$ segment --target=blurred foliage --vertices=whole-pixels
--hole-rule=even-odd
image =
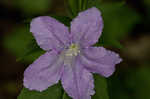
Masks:
[[[22,90],[20,94],[17,99],[62,99],[62,89],[60,85],[61,84],[56,84],[58,85],[52,85],[54,86],[50,87],[46,90],[41,92],[33,91],[29,91],[28,89],[24,88]]]
[[[123,80],[121,78],[124,78],[122,76],[120,77],[120,75],[118,74],[116,75],[114,75],[108,79],[108,88],[110,99],[130,99],[131,96],[128,94],[128,92],[124,86],[124,84],[122,84]]]
[[[48,11],[51,5],[51,0],[37,0],[39,1],[35,0],[14,0],[14,2],[17,8],[18,7],[19,8],[26,14],[32,15],[33,14],[40,14]]]
[[[102,14],[102,16],[104,20],[104,29],[102,35],[102,37],[100,37],[100,41],[98,45],[101,44],[105,46],[113,46],[118,48],[122,48],[122,46],[119,41],[120,40],[127,35],[128,35],[128,34],[131,30],[135,24],[136,24],[140,21],[140,17],[138,13],[132,9],[127,6],[124,2],[119,2],[103,3],[98,3],[99,2],[101,1],[97,0],[97,3],[95,2],[93,4],[98,8],[99,8]],[[94,5],[89,4],[89,8],[90,7]]]
[[[68,9],[67,9],[69,13],[70,16],[71,14],[71,18],[75,18],[78,14],[80,12],[84,10],[88,10],[86,9],[94,6],[97,5],[99,5],[101,1],[102,0],[65,0],[66,6],[67,4]]]
[[[102,0],[87,0],[88,2],[87,3],[87,7],[90,8],[94,6],[96,6],[97,7],[98,5],[99,7],[102,2]]]
[[[150,20],[150,0],[143,0],[144,5],[146,6],[146,10],[147,16],[144,17],[148,18],[147,26],[148,24],[149,26]]]
[[[150,72],[150,68],[148,67],[150,65],[149,63],[148,66],[146,66],[142,65],[144,66],[134,69],[136,68],[131,68],[127,70],[122,71],[121,70],[119,74],[112,77],[108,80],[109,84],[109,87],[110,99],[150,99],[150,93],[149,95],[150,89],[150,77],[149,79]],[[124,73],[121,73],[122,72]]]
[[[1,0],[0,3],[1,4],[2,4],[9,7],[10,6],[18,9],[25,15],[30,15],[28,16],[38,14],[42,14],[46,12],[48,12],[51,7],[52,3],[52,0]]]
[[[150,89],[150,76],[149,78],[150,74],[150,68],[148,67],[150,65],[150,64],[147,64],[148,66],[141,67],[138,68],[131,71],[129,72],[131,73],[128,73],[124,82],[126,82],[127,89],[128,87],[131,91],[133,96],[133,99],[150,99],[150,93],[149,95]]]
[[[143,0],[144,4],[148,7],[150,8],[150,0]]]
[[[9,50],[14,53],[17,58],[18,62],[20,60],[23,62],[31,62],[38,58],[42,53],[43,53],[45,52],[38,47],[40,46],[37,46],[37,45],[31,33],[30,33],[28,28],[24,26],[20,27],[15,28],[13,33],[11,34],[13,35],[11,35],[6,38],[5,37],[4,43],[5,47]]]
[[[67,9],[71,18],[75,17],[77,15],[79,11],[78,4],[78,0],[65,0],[66,6],[69,8]]]

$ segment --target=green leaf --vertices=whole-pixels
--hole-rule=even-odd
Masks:
[[[107,84],[106,79],[96,74],[94,76],[95,81],[94,79],[95,85],[95,90],[96,92],[94,96],[92,96],[92,99],[109,99],[108,93],[107,90]]]
[[[18,58],[17,57],[17,61],[21,61],[24,62],[22,61],[32,62],[38,58],[40,56],[46,52],[40,48],[37,44],[34,38],[29,44],[27,47],[27,49],[25,53],[21,56]]]
[[[67,94],[65,91],[64,91],[62,99],[71,99]]]
[[[55,85],[50,87],[46,90],[41,92],[33,91],[29,91],[28,89],[24,88],[22,90],[20,94],[17,99],[61,99],[62,95],[62,90],[60,84]]]

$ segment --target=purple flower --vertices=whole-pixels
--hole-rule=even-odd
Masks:
[[[91,73],[97,73],[105,77],[109,77],[115,70],[115,65],[121,62],[119,55],[102,47],[92,47],[92,45],[96,43],[102,32],[103,25],[103,21],[101,15],[101,14],[97,8],[94,7],[79,13],[79,15],[71,22],[71,26],[70,30],[63,24],[52,18],[47,16],[43,16],[33,19],[31,23],[31,28],[30,30],[33,34],[39,46],[47,52],[41,56],[26,69],[24,73],[24,86],[32,90],[42,91],[55,84],[60,80],[64,89],[68,94],[68,95],[74,99],[91,99],[91,95],[95,94],[94,90],[93,77]]]

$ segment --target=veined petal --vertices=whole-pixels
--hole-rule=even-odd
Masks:
[[[85,47],[95,44],[98,40],[102,32],[103,26],[103,22],[100,11],[96,8],[95,7],[91,8],[85,11],[79,13],[79,14],[71,23],[71,35],[73,36],[71,36],[73,40],[73,42],[78,43],[79,43],[84,47]]]
[[[47,52],[43,55],[41,56],[26,69],[24,73],[24,85],[25,87],[31,89],[29,90],[33,90],[42,91],[46,89],[50,86],[57,83],[61,76],[62,72],[63,65],[63,61],[59,58],[58,59],[59,55],[54,51],[50,51],[52,52]]]
[[[112,75],[115,70],[115,65],[121,62],[122,60],[119,56],[119,55],[114,52],[104,49],[106,48],[100,47],[90,47],[88,48],[83,50],[82,55],[80,55],[80,58],[83,65],[90,71],[95,73],[99,73],[101,75],[105,77],[108,77]]]
[[[91,95],[93,95],[95,93],[93,89],[94,87],[93,81],[93,77],[91,73],[84,68],[80,63],[80,60],[77,59],[73,61],[72,64],[73,65],[68,65],[64,66],[64,71],[61,79],[64,90],[68,93],[68,95],[74,99],[91,99]]]
[[[62,48],[65,46],[63,45],[68,45],[69,41],[69,34],[68,27],[67,27],[63,24],[59,22],[55,19],[48,16],[40,16],[42,17],[38,17],[32,20],[31,25],[30,32],[32,32],[38,44],[41,48],[45,50],[56,49]]]

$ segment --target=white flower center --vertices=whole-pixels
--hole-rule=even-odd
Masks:
[[[77,56],[78,54],[79,52],[80,54],[80,50],[79,45],[75,44],[71,44],[69,48],[69,50],[68,48],[65,54],[65,56]]]
[[[80,49],[79,45],[75,44],[71,44],[68,49],[66,49],[62,52],[60,56],[62,60],[63,60],[65,65],[70,66],[71,66],[72,62],[73,62],[75,57],[80,53]]]

